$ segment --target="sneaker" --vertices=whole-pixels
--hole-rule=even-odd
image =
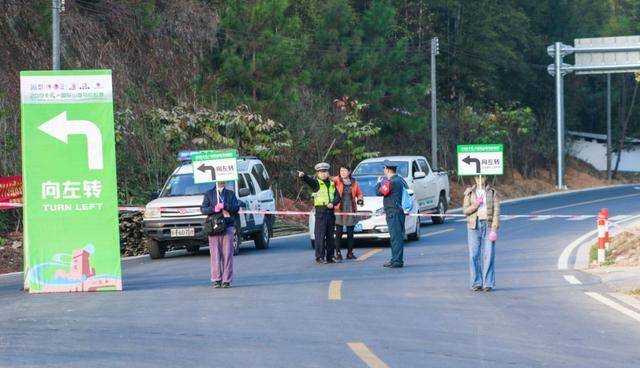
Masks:
[[[486,287],[483,289],[485,292],[489,292],[493,291],[493,288],[492,287]]]
[[[478,286],[473,286],[472,289],[472,291],[478,291],[482,290],[482,287]]]
[[[222,283],[222,288],[229,288],[231,287],[229,282],[226,282]]]
[[[392,263],[389,267],[390,268],[403,268],[403,264],[396,263]]]
[[[335,263],[335,260],[332,258],[330,257],[326,259],[326,263],[328,264],[333,263]]]
[[[335,260],[338,261],[344,260],[343,259],[343,258],[340,251],[337,251],[336,254]]]
[[[390,262],[386,262],[388,263],[384,263],[383,266],[384,267],[388,268],[392,266],[392,263]]]
[[[316,263],[321,264],[323,263],[323,259],[321,258],[316,258]]]
[[[347,259],[354,260],[358,258],[352,253],[354,252],[348,252],[347,255]]]
[[[213,283],[213,287],[216,288],[221,288],[222,284],[221,281],[216,281]]]

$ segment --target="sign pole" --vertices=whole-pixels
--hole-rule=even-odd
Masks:
[[[52,70],[60,70],[60,20],[61,4],[61,0],[52,0]]]
[[[611,73],[607,73],[607,150],[606,154],[607,164],[607,177],[610,182],[612,179],[611,161],[612,157],[612,136],[611,138],[612,130],[611,125],[612,119],[612,115],[611,108],[612,110],[611,95]]]
[[[554,44],[555,54],[555,61],[554,65],[555,69],[556,108],[557,132],[557,188],[561,190],[565,189],[564,178],[564,113],[563,90],[563,77],[561,67],[562,65],[561,42],[557,42]]]
[[[438,166],[437,147],[437,103],[436,60],[436,56],[439,53],[438,38],[434,37],[431,41],[431,64],[430,68],[431,76],[431,152],[431,164],[433,170],[437,170]]]

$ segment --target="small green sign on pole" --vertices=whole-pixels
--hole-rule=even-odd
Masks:
[[[221,150],[219,151],[206,151],[194,152],[191,157],[193,167],[194,183],[198,184],[205,183],[211,183],[221,181],[235,181],[238,179],[237,162],[237,152],[234,150]]]
[[[503,144],[473,144],[471,145],[457,145],[457,176],[463,176],[492,175],[503,175]]]
[[[20,74],[22,123],[22,162],[24,198],[24,269],[25,286],[31,293],[122,290],[117,199],[117,191],[111,70],[86,70],[82,71],[24,71]]]

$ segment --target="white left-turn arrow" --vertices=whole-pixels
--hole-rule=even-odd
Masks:
[[[88,165],[90,170],[103,170],[103,159],[102,138],[100,130],[93,122],[85,120],[67,120],[67,112],[63,112],[38,127],[39,130],[67,144],[69,135],[85,135],[87,140]]]

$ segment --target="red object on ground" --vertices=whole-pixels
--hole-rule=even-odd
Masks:
[[[2,203],[18,203],[22,202],[22,181],[21,176],[14,176],[10,177],[0,178],[0,210],[12,209],[16,207],[10,206],[2,206]]]
[[[608,209],[601,209],[597,217],[598,235],[598,249],[605,249],[605,245],[607,234],[606,227],[606,223],[608,220]]]

